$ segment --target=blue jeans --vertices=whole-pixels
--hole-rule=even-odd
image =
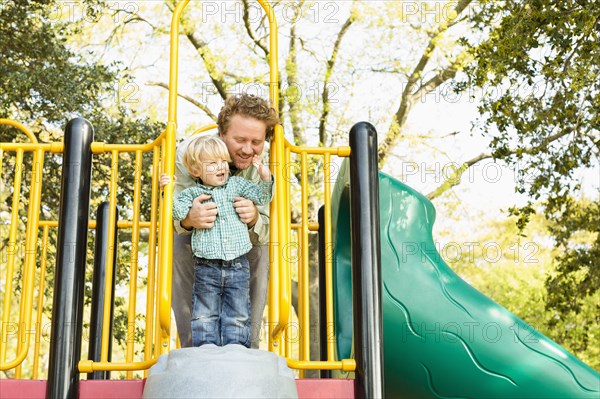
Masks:
[[[248,258],[243,255],[235,259],[227,261],[194,257],[195,263],[195,274],[193,288],[191,329],[192,327],[192,346],[199,346],[210,343],[220,346],[231,344],[240,344],[250,348],[250,307],[249,284],[250,278]]]

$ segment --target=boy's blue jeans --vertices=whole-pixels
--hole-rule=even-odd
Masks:
[[[194,257],[195,278],[193,286],[192,311],[192,318],[191,322],[193,347],[211,343],[220,346],[231,344],[240,344],[250,348],[250,307],[249,284],[250,276],[248,259],[243,255],[235,259],[228,261]]]

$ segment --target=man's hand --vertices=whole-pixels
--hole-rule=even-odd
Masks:
[[[202,229],[208,229],[213,228],[218,212],[216,203],[212,202],[203,203],[203,201],[211,199],[211,196],[206,194],[202,194],[195,198],[186,218],[180,222],[181,226],[189,231],[193,228]]]
[[[258,219],[259,215],[258,209],[254,203],[250,200],[241,197],[237,197],[234,201],[234,207],[240,219],[243,223],[247,224],[249,228],[253,227]]]

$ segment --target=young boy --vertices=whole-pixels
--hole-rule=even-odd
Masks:
[[[235,197],[244,197],[259,205],[267,204],[271,200],[273,184],[272,177],[268,167],[262,164],[258,156],[253,157],[253,162],[262,181],[257,184],[236,176],[229,176],[229,163],[231,159],[227,148],[221,139],[215,136],[196,138],[189,144],[183,158],[183,163],[190,175],[198,180],[198,184],[183,191],[174,199],[173,210],[173,217],[176,221],[185,219],[195,198],[202,194],[208,194],[217,205],[218,212],[213,229],[194,229],[191,240],[195,263],[195,277],[193,287],[192,310],[192,346],[199,346],[210,343],[220,346],[231,344],[240,344],[250,348],[250,334],[249,265],[246,254],[252,248],[247,225],[240,220],[233,206]],[[160,179],[162,187],[170,182],[170,177],[163,174]]]

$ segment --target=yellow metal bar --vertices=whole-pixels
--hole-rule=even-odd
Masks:
[[[141,202],[141,181],[142,159],[142,151],[137,149],[136,153],[134,175],[133,215],[132,216],[133,223],[132,230],[132,236],[131,240],[132,246],[130,256],[130,276],[129,299],[128,319],[126,351],[126,362],[132,362],[134,354],[135,338],[137,291],[138,261],[139,233],[140,204]],[[133,378],[133,372],[128,370],[127,375],[128,380]]]
[[[135,151],[150,152],[156,146],[158,141],[162,139],[162,135],[157,138],[157,139],[150,143],[142,144],[115,144],[100,142],[93,142],[91,145],[91,150],[93,154],[98,154],[116,151],[123,152],[137,152]]]
[[[20,365],[27,356],[29,348],[32,319],[33,299],[35,272],[35,263],[41,190],[41,173],[43,166],[43,160],[44,152],[38,148],[33,155],[32,183],[30,191],[26,232],[25,255],[23,263],[21,304],[19,312],[18,336],[15,360],[8,362],[4,362],[6,357],[6,329],[3,327],[3,335],[0,347],[3,354],[0,364],[0,369],[5,370],[17,367],[15,377],[20,379],[21,371]],[[12,291],[12,282],[14,270],[14,263],[15,251],[10,250],[11,247],[16,250],[17,223],[20,200],[21,172],[15,174],[13,189],[13,197],[11,221],[9,236],[9,249],[7,267],[7,277],[5,295],[3,307],[3,325],[8,325],[8,318],[10,314],[10,299]],[[23,150],[18,149],[15,170],[22,171],[23,165]]]
[[[269,23],[269,31],[270,45],[269,62],[270,72],[269,91],[272,105],[277,111],[279,105],[278,62],[278,27],[274,11],[268,2],[262,0],[258,0],[259,4],[261,5],[267,16]]]
[[[176,124],[177,120],[177,102],[178,80],[178,70],[179,24],[183,10],[189,2],[189,0],[185,0],[178,3],[173,13],[170,34],[170,59],[169,82],[168,113],[168,124]]]
[[[47,252],[49,233],[49,226],[43,226],[42,246],[42,250],[40,262],[40,270],[37,307],[36,332],[34,349],[33,364],[32,379],[38,379],[38,375],[40,352],[41,334],[42,330],[43,310],[45,283],[47,264]]]
[[[133,221],[126,221],[119,220],[117,223],[117,229],[125,229],[132,228],[134,223]],[[58,221],[53,221],[43,220],[39,222],[39,226],[42,227],[46,226],[51,227],[58,227]],[[146,221],[146,222],[139,221],[138,224],[140,228],[151,228],[151,222]],[[97,224],[97,220],[89,220],[88,229],[95,229]]]
[[[156,318],[154,335],[155,337],[154,348],[154,354],[156,355],[162,352],[161,346],[162,334],[162,330],[160,318],[161,305],[160,300],[161,298],[160,293],[161,281],[160,260],[162,259],[163,245],[162,243],[163,235],[160,231],[160,225],[162,217],[164,197],[160,195],[158,201],[157,237],[158,242],[157,249],[156,282],[155,293],[156,291]],[[162,164],[164,157],[164,138],[160,147],[160,159],[159,170],[162,170]]]
[[[15,253],[17,249],[17,238],[18,216],[21,186],[23,155],[23,150],[18,149],[16,153],[15,174],[13,184],[13,194],[11,210],[11,222],[9,230],[7,259],[6,278],[2,317],[2,325],[7,327],[10,318],[11,300],[11,296],[13,292],[12,283],[14,275],[14,271]],[[16,359],[12,362],[6,363],[6,354],[8,334],[8,328],[2,327],[2,335],[0,343],[0,370],[6,370],[14,367],[22,361],[25,357],[26,353],[21,353],[18,349]],[[21,324],[21,320],[19,320],[18,329],[20,335]]]
[[[292,346],[290,342],[289,329],[290,326],[289,321],[285,324],[286,326],[282,335],[281,344],[283,350],[282,352],[284,357],[289,358],[291,358],[291,348]]]
[[[290,223],[286,205],[289,197],[289,182],[285,179],[283,166],[287,164],[285,144],[281,125],[275,126],[275,145],[277,158],[275,162],[275,172],[277,185],[276,189],[277,203],[276,209],[278,230],[276,258],[279,262],[279,291],[278,295],[279,299],[279,311],[275,327],[271,334],[274,341],[279,341],[289,319],[290,297],[287,289],[289,280],[289,260],[285,253],[289,239]]]
[[[9,125],[14,127],[20,130],[29,138],[32,143],[38,143],[38,141],[34,134],[31,131],[31,130],[22,124],[16,121],[8,119],[2,118],[0,118],[0,124],[3,125]]]
[[[105,285],[103,312],[102,342],[101,347],[101,361],[107,361],[108,357],[110,333],[109,329],[111,316],[111,304],[114,299],[112,296],[112,284],[114,278],[113,273],[113,267],[114,251],[117,251],[113,244],[115,241],[116,205],[116,193],[118,185],[118,174],[119,152],[114,149],[111,154],[111,173],[109,187],[109,219],[107,228],[108,230],[108,248],[106,256]]]
[[[36,261],[38,237],[38,226],[41,201],[41,196],[42,176],[44,160],[44,153],[42,149],[38,148],[33,154],[30,191],[28,207],[25,248],[24,268],[22,282],[21,313],[24,321],[22,334],[26,334],[19,341],[18,350],[21,351],[21,343],[24,343],[23,349],[26,354],[29,350],[32,324],[33,302],[33,297],[35,282]],[[20,378],[21,370],[21,365],[19,365],[16,371],[16,378]]]
[[[219,125],[215,124],[209,124],[211,125],[204,126],[198,129],[191,134],[191,136],[205,132],[213,129],[217,129]]]
[[[156,235],[157,227],[158,191],[158,179],[152,178],[152,191],[150,211],[150,230],[148,242],[148,266],[147,289],[146,314],[145,343],[144,362],[154,357],[153,345],[155,328],[155,314],[156,310],[155,303],[155,295],[156,283],[155,279],[156,257]],[[160,147],[154,147],[153,152],[152,176],[158,176],[160,172]]]
[[[57,227],[58,225],[58,221],[41,220],[39,223],[39,226],[42,227]]]
[[[160,301],[161,273],[160,269],[161,265],[162,253],[164,249],[163,238],[164,235],[161,232],[162,215],[164,206],[164,192],[162,192],[159,198],[158,221],[158,231],[157,229],[158,236],[157,281],[156,293],[157,297],[156,301],[157,307],[156,315],[157,319],[157,327],[156,334],[157,338],[156,348],[157,354],[161,354],[160,344],[162,337],[162,328],[160,324],[160,319],[161,305]],[[167,139],[163,139],[160,149],[161,149],[160,162],[160,170],[164,170],[165,148],[166,148],[165,141]]]
[[[123,221],[119,220],[118,222],[117,220],[117,228],[120,229],[124,229],[133,228],[134,224],[135,224],[140,228],[148,228],[152,227],[150,222],[134,221]],[[90,223],[89,228],[95,228],[96,224],[96,220],[91,220]]]
[[[9,313],[5,308],[7,305],[10,309],[10,302],[9,293],[13,290],[7,290],[5,287],[5,292],[3,304],[2,303],[3,309],[2,317],[0,321],[2,324],[0,339],[0,363],[4,362],[6,358],[6,347],[5,330],[7,330],[7,321],[5,322],[5,315],[7,320]],[[2,169],[3,171],[4,150],[0,147],[0,193],[4,193],[4,183]],[[8,282],[10,277],[7,269],[6,281]]]
[[[311,370],[340,370],[347,371],[351,372],[356,370],[356,363],[354,359],[344,359],[340,361],[296,361],[290,358],[286,359],[287,363],[290,368],[298,369]]]
[[[335,338],[333,308],[333,281],[332,260],[333,256],[332,252],[331,221],[331,192],[330,169],[330,154],[326,152],[324,162],[324,208],[325,240],[325,268],[326,310],[327,330],[326,328],[327,344],[327,360],[333,361],[335,352]]]
[[[7,151],[15,151],[19,149],[25,151],[31,152],[40,149],[44,150],[45,152],[58,153],[62,153],[64,148],[63,143],[57,143],[0,143],[0,149]]]
[[[319,223],[317,222],[310,222],[309,220],[307,224],[309,232],[310,231],[318,231],[319,229]],[[291,223],[291,229],[297,229],[301,227],[303,225],[299,223]]]
[[[279,225],[278,212],[280,200],[279,190],[283,190],[284,181],[280,181],[279,167],[276,167],[274,172],[276,184],[275,185],[275,194],[270,207],[269,243],[268,250],[269,250],[270,272],[268,296],[268,328],[267,335],[269,351],[273,352],[277,351],[277,343],[273,336],[273,328],[276,322],[279,311],[279,304],[277,300],[279,289],[279,269],[280,261],[278,249]],[[278,160],[277,147],[272,145],[270,153],[271,161],[271,166],[278,166]]]
[[[78,364],[78,369],[80,373],[91,373],[95,371],[132,371],[145,370],[149,368],[157,362],[158,358],[149,361],[137,362],[126,363],[108,362],[95,362],[91,360],[81,360]]]
[[[169,352],[170,342],[171,304],[172,274],[172,259],[173,237],[172,209],[173,201],[173,181],[163,191],[164,196],[161,209],[160,218],[160,243],[158,277],[159,284],[157,297],[159,306],[158,318],[160,326],[160,354]],[[164,142],[163,157],[163,168],[165,173],[169,175],[174,175],[175,135],[175,124],[170,122],[167,126],[167,134]]]
[[[301,296],[303,285],[304,287],[303,275],[301,271],[303,259],[302,246],[302,224],[292,224],[291,228],[296,234],[296,242],[297,246],[296,251],[296,259],[298,282],[298,308],[296,310],[298,321],[295,338],[298,345],[298,352],[301,360],[311,360],[302,358],[305,344],[303,337],[302,326],[302,311],[306,299]],[[286,330],[286,334],[289,334],[290,329],[294,330],[294,326],[290,320],[290,324]],[[304,370],[300,370],[299,374],[299,378],[304,378]],[[291,356],[285,356],[291,359]]]
[[[310,296],[309,263],[308,238],[308,169],[307,154],[303,152],[301,155],[301,181],[302,211],[302,224],[298,234],[300,246],[298,250],[299,256],[298,264],[299,268],[298,272],[299,276],[298,299],[299,297],[299,310],[298,315],[301,333],[300,352],[300,360],[310,360]]]
[[[15,378],[21,378],[21,364],[26,357],[29,348],[33,302],[33,292],[35,273],[35,250],[37,246],[37,223],[39,219],[39,212],[41,189],[41,168],[43,164],[43,152],[34,134],[26,127],[18,122],[1,118],[0,124],[13,126],[25,134],[32,144],[20,143],[1,144],[0,148],[2,159],[4,150],[16,151],[15,178],[13,184],[13,198],[11,214],[11,224],[9,232],[5,295],[4,299],[2,320],[3,326],[0,347],[0,370],[6,370],[16,367]],[[6,363],[7,329],[10,312],[10,304],[12,293],[12,283],[14,272],[14,261],[17,248],[17,232],[23,162],[23,154],[25,150],[34,152],[33,158],[32,185],[29,198],[25,248],[25,256],[23,260],[23,265],[20,308],[17,335],[16,357],[13,361]],[[52,147],[50,144],[43,147]]]
[[[286,186],[285,184],[286,192],[285,190],[286,200],[283,204],[284,210],[286,217],[284,220],[285,226],[283,232],[285,236],[285,246],[287,250],[284,252],[284,256],[288,256],[283,263],[284,271],[283,281],[282,287],[284,288],[282,292],[283,302],[285,306],[285,311],[282,316],[283,317],[287,316],[285,327],[286,331],[289,331],[289,327],[291,324],[293,315],[292,308],[292,282],[291,275],[292,259],[293,259],[291,251],[293,251],[291,244],[291,230],[290,226],[291,220],[291,185],[288,179]],[[285,165],[290,164],[290,152],[288,147],[284,145]]]
[[[172,215],[173,181],[164,188],[164,198],[162,204],[160,224],[160,236],[159,243],[161,247],[159,253],[158,304],[159,308],[158,317],[160,328],[160,353],[168,352],[170,344],[170,324],[172,256],[173,234]],[[185,0],[177,4],[173,14],[170,35],[170,58],[169,81],[168,116],[163,152],[163,172],[169,175],[174,175],[175,153],[175,145],[177,121],[178,64],[179,24],[183,10],[190,1]]]
[[[297,146],[289,145],[289,150],[293,153],[299,154],[304,153],[316,155],[323,155],[327,154],[334,155],[341,157],[348,157],[350,154],[350,146],[330,147],[313,147]]]

